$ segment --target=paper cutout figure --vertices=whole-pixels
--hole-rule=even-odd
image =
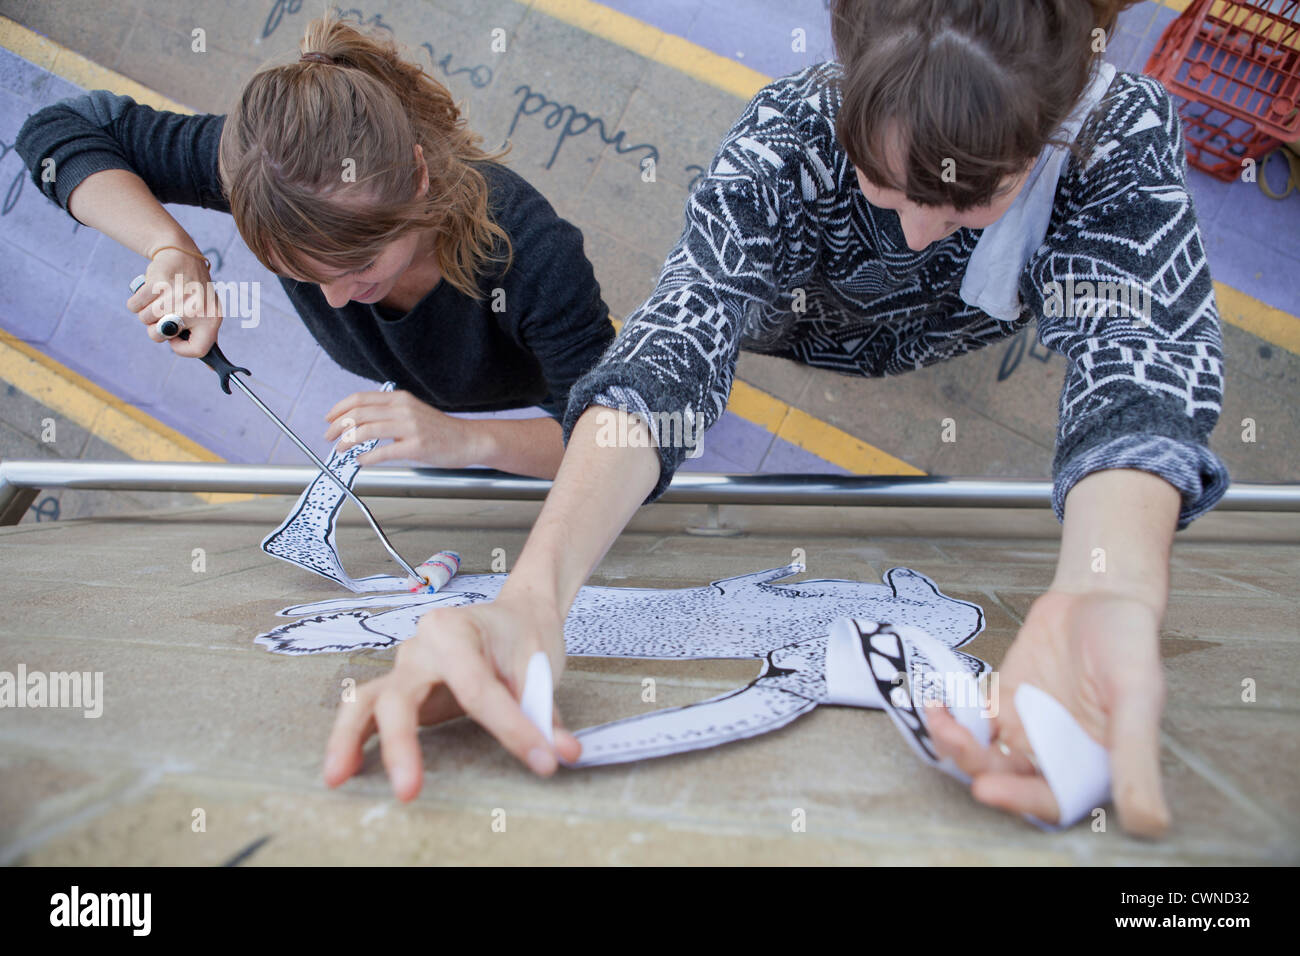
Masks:
[[[267,553],[336,582],[353,592],[372,592],[391,591],[411,587],[407,577],[382,574],[359,579],[352,579],[343,568],[336,548],[335,533],[338,518],[346,497],[342,490],[324,474],[318,474],[301,495],[285,520],[263,540],[261,547]],[[357,458],[377,446],[377,438],[353,446],[343,453],[338,451],[339,439],[326,462],[327,467],[350,488],[361,466]],[[380,390],[392,391],[395,383],[386,381]]]
[[[683,589],[651,589],[587,586],[581,589],[565,623],[566,650],[569,655],[653,659],[763,659],[763,672],[747,687],[685,707],[662,710],[579,731],[584,753],[575,766],[620,762],[708,747],[777,729],[822,703],[882,707],[878,693],[868,701],[834,697],[828,690],[827,637],[836,621],[856,613],[922,625],[947,647],[962,646],[983,630],[984,616],[979,606],[943,595],[928,577],[903,567],[889,570],[884,585],[833,579],[806,580],[786,585],[773,583],[803,570],[795,564]],[[257,642],[278,653],[313,653],[393,646],[415,633],[419,618],[432,608],[492,601],[506,578],[504,574],[458,576],[436,594],[372,595],[328,600],[287,608],[278,614],[299,619],[257,637]],[[961,653],[962,665],[975,675],[989,669],[985,662]]]
[[[984,614],[978,605],[944,596],[927,576],[903,567],[887,571],[884,585],[822,578],[785,584],[773,583],[802,571],[802,565],[793,564],[716,581],[702,587],[677,589],[626,588],[590,585],[581,588],[565,622],[566,644],[570,655],[669,659],[762,658],[773,648],[828,635],[831,624],[841,617],[871,617],[920,626],[950,647],[965,645],[984,628]],[[494,600],[506,578],[506,574],[458,575],[435,594],[401,592],[326,599],[283,609],[276,616],[302,618],[258,636],[256,642],[277,653],[300,654],[391,647],[413,634],[420,617],[433,607],[458,606]]]
[[[772,583],[804,570],[798,564],[712,582],[708,587],[665,590],[588,586],[581,588],[564,626],[568,655],[668,659],[763,659],[763,672],[746,687],[694,704],[662,710],[578,731],[584,749],[576,767],[623,762],[710,747],[776,730],[822,703],[884,709],[917,756],[968,784],[970,779],[949,760],[939,758],[918,702],[937,695],[982,745],[989,742],[989,723],[980,712],[977,678],[990,670],[986,662],[956,650],[984,629],[982,608],[944,595],[928,577],[905,568],[889,569],[883,586],[825,578],[784,585]],[[278,615],[301,618],[257,637],[255,641],[278,653],[301,654],[390,647],[414,634],[419,620],[431,607],[474,604],[496,598],[506,574],[455,577],[435,593],[407,591],[407,579],[384,574],[354,580],[344,572],[335,544],[335,526],[345,494],[322,474],[306,489],[284,523],[263,541],[262,549],[368,596],[320,601],[283,609]],[[1049,830],[1071,825],[1109,796],[1108,756],[1049,694],[1022,684],[1014,701],[1036,753],[1053,755],[1040,765],[1062,811],[1056,828],[1026,814],[1026,819]],[[526,715],[551,739],[552,674],[544,653],[531,658],[522,697]],[[339,455],[336,443],[327,465],[350,487],[360,467],[355,459],[378,443],[373,439]]]

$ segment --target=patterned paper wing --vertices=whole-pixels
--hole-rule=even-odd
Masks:
[[[261,547],[267,553],[331,580],[354,592],[391,591],[410,587],[404,576],[377,575],[359,579],[352,579],[343,568],[336,548],[335,533],[338,517],[346,497],[343,491],[324,474],[318,474],[301,495],[285,520],[263,540]],[[352,447],[340,454],[336,443],[325,464],[349,489],[361,467],[358,458],[376,446],[379,439],[372,439]],[[392,391],[395,383],[386,382],[381,391]]]

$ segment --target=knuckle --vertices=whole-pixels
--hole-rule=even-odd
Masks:
[[[475,678],[461,680],[458,684],[450,685],[457,700],[464,709],[472,713],[480,711],[486,700],[486,688],[483,680]]]

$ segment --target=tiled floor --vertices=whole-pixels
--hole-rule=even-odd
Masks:
[[[677,233],[689,169],[704,163],[743,105],[742,100],[509,0],[484,0],[471,15],[451,0],[400,0],[382,12],[410,48],[426,45],[473,63],[473,30],[502,25],[513,44],[483,90],[454,75],[446,79],[489,141],[513,129],[511,163],[586,233],[588,251],[614,315],[623,316],[642,300]],[[38,194],[10,145],[24,118],[40,106],[79,92],[78,88],[0,48],[0,325],[231,461],[299,462],[298,452],[244,400],[222,394],[209,374],[146,340],[122,305],[142,258],[76,223]],[[952,363],[889,380],[852,379],[760,356],[742,355],[739,376],[777,398],[929,472],[1043,478],[1049,473],[1062,361],[1023,337]],[[263,6],[241,0],[217,8],[183,3],[167,8],[120,0],[103,7],[77,0],[48,5],[22,0],[0,0],[0,12],[201,110],[220,110],[259,62],[292,48],[308,13],[288,13],[270,33]],[[373,386],[340,370],[310,339],[274,278],[248,253],[229,216],[187,207],[168,207],[214,260],[214,278],[261,282],[263,314],[259,330],[226,322],[222,342],[228,355],[253,369],[256,390],[320,451],[324,411],[349,391]],[[1291,315],[1300,310],[1300,193],[1275,203],[1249,183],[1224,184],[1192,170],[1190,179],[1215,278]],[[748,0],[740,17],[735,5],[698,0],[610,0],[606,5],[774,77],[831,55],[825,4],[815,0]],[[1300,383],[1300,358],[1226,325],[1229,393],[1214,446],[1239,481],[1293,478],[1294,448],[1300,445],[1300,415],[1285,398]],[[687,471],[844,471],[729,411],[704,438],[704,456],[685,462]],[[520,88],[578,104],[637,142],[656,143],[664,182],[656,192],[636,188],[636,161],[589,136],[561,141],[542,123],[517,111]],[[1120,68],[1139,69],[1174,11],[1149,0],[1127,11],[1107,53]],[[174,39],[201,11],[222,65],[188,69]],[[937,421],[962,414],[964,442],[939,445]],[[1248,417],[1261,423],[1259,442],[1245,445],[1229,427]],[[145,72],[120,43],[137,50],[155,44],[157,63]],[[113,37],[91,27],[95,18],[111,20]]]
[[[0,326],[226,459],[237,462],[299,464],[303,456],[250,402],[221,393],[212,378],[140,335],[133,317],[123,307],[130,278],[142,270],[143,259],[105,236],[82,227],[38,193],[11,145],[29,113],[82,90],[0,48],[0,180],[7,188],[1,221]],[[233,319],[222,324],[222,347],[231,360],[252,368],[254,390],[318,453],[329,452],[323,439],[323,413],[349,393],[378,386],[340,368],[320,350],[297,316],[277,279],[247,250],[229,214],[171,204],[167,208],[211,259],[213,281],[258,282],[261,295],[261,326],[255,333]],[[711,472],[781,470],[843,471],[728,412],[703,440],[704,452],[686,468]],[[542,414],[534,409],[505,413],[509,418]],[[778,453],[781,467],[766,463],[769,452]]]

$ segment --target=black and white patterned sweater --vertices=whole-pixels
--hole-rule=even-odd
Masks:
[[[1185,178],[1186,165],[1179,119],[1169,96],[1157,80],[1119,72],[1078,139],[1093,144],[1086,164],[1070,156],[1062,168],[1046,237],[1020,276],[1020,314],[1006,322],[964,302],[958,291],[981,230],[961,229],[919,252],[908,248],[896,213],[869,205],[834,131],[841,67],[825,62],[777,80],[760,90],[728,134],[687,203],[684,229],[647,301],[630,315],[616,340],[573,388],[563,424],[566,444],[579,415],[591,404],[639,412],[655,427],[657,413],[693,417],[697,435],[724,412],[740,347],[850,374],[876,376],[902,373],[971,351],[1012,335],[1037,317],[1040,341],[1068,359],[1053,463],[1054,509],[1061,520],[1066,493],[1086,474],[1106,468],[1136,468],[1162,476],[1182,494],[1179,528],[1214,506],[1228,486],[1228,471],[1206,443],[1219,415],[1222,390],[1222,343],[1213,287]],[[1149,315],[1135,316],[1111,299],[1087,302],[1085,281],[1149,290]],[[661,477],[646,502],[661,496],[689,449],[666,439],[659,446]],[[1061,308],[1061,290],[1074,291],[1072,307]]]

